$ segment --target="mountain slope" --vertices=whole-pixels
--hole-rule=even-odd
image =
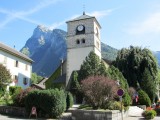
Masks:
[[[101,42],[101,50],[102,56],[103,58],[109,60],[107,61],[112,61],[116,59],[118,50]]]
[[[32,36],[27,41],[25,45],[21,50],[22,53],[28,53],[28,56],[34,60],[34,62],[32,66],[32,71],[38,74],[39,75],[48,77],[49,76],[53,73],[60,63],[61,59],[66,59],[66,45],[65,40],[66,32],[62,30],[58,29],[55,29],[52,31],[44,27],[40,26],[38,26],[34,31]]]
[[[153,53],[157,59],[159,67],[160,65],[160,51],[155,51],[157,52],[153,52]]]

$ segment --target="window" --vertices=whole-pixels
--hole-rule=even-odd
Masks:
[[[15,67],[18,67],[18,63],[19,64],[17,59],[15,62]]]
[[[28,82],[27,78],[23,78],[23,84],[26,85],[27,85]]]
[[[99,32],[97,27],[96,29],[96,34],[97,38],[99,36]]]
[[[85,39],[82,39],[82,43],[85,43]]]
[[[97,42],[96,40],[96,44],[99,49],[100,46],[98,40]]]
[[[26,72],[28,69],[28,65],[26,63],[25,68]]]
[[[78,44],[80,44],[80,40],[79,39],[75,42]]]
[[[13,79],[14,83],[18,83],[18,76],[16,75],[14,75],[14,81]]]
[[[8,63],[7,62],[7,57],[5,55],[4,60],[4,64]]]

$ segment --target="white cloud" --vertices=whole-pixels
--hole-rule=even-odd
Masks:
[[[142,35],[148,33],[152,33],[156,34],[158,33],[159,35],[160,31],[160,12],[155,12],[157,13],[150,14],[148,17],[141,21],[137,23],[132,24],[131,27],[126,31],[130,34],[137,35]]]
[[[0,8],[0,13],[6,14],[7,16],[7,18],[5,20],[1,21],[0,26],[0,28],[2,28],[7,25],[7,24],[15,19],[19,19],[32,23],[37,25],[41,24],[43,24],[39,22],[26,17],[28,15],[30,15],[36,12],[37,12],[42,9],[46,7],[59,1],[62,1],[60,0],[46,0],[42,2],[41,2],[36,6],[31,9],[24,11],[19,11],[15,12],[7,10]]]
[[[90,13],[86,13],[86,15],[93,16],[94,16],[98,19],[100,19],[108,15],[116,9],[108,9],[110,10],[99,11],[95,11]],[[60,22],[54,23],[49,26],[50,29],[54,29],[60,26],[65,24],[66,21],[74,19],[77,17],[82,16],[78,14],[77,14],[75,15],[74,15],[68,19],[66,19]]]
[[[110,10],[99,11],[95,11],[91,13],[87,13],[88,15],[93,16],[94,16],[98,19],[100,19],[108,15],[116,9],[108,9]]]
[[[66,19],[62,21],[53,23],[50,25],[48,25],[49,29],[53,30],[54,29],[59,27],[60,26],[64,25],[66,22],[66,21],[74,19],[77,17],[81,16],[77,14],[75,15],[74,15],[68,19]]]

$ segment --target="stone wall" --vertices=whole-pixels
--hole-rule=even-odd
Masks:
[[[26,112],[25,108],[18,107],[8,106],[0,106],[0,114],[4,114],[18,116],[24,116],[25,117],[26,116]]]
[[[108,111],[92,110],[75,110],[73,111],[72,112],[72,120],[120,120],[122,119],[121,115],[122,115],[120,111],[118,110],[109,111],[108,109]],[[129,116],[126,114],[129,112],[123,112],[123,117]]]

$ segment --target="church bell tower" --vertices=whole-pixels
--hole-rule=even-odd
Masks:
[[[82,13],[84,14],[72,20],[67,21],[67,38],[66,42],[67,44],[67,57],[66,76],[66,86],[67,86],[71,76],[72,72],[80,69],[81,65],[85,59],[91,51],[95,52],[99,57],[101,60],[101,50],[100,31],[101,27],[100,25],[95,17],[89,16],[84,13]]]

